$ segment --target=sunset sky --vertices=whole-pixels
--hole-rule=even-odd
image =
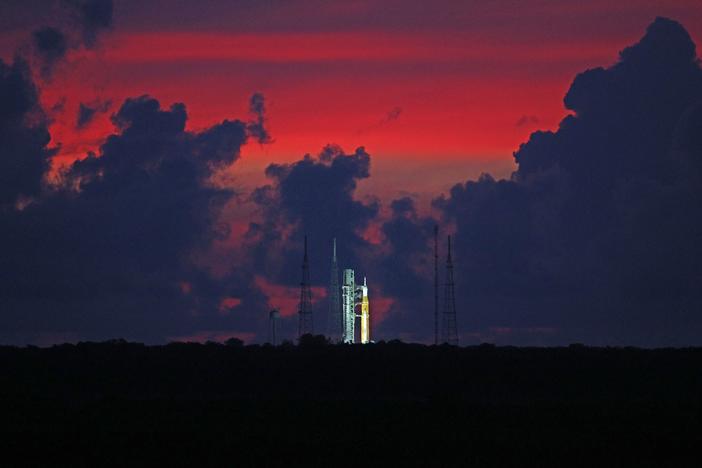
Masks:
[[[261,183],[263,169],[272,161],[293,161],[332,142],[350,150],[363,145],[373,156],[373,178],[364,183],[366,192],[394,196],[410,192],[430,197],[453,186],[457,178],[477,177],[483,171],[506,177],[514,168],[512,153],[535,129],[555,129],[566,113],[562,99],[575,75],[587,68],[615,63],[619,49],[636,40],[656,15],[682,19],[694,40],[702,34],[702,10],[696,0],[554,1],[350,1],[150,1],[125,1],[114,2],[113,28],[101,35],[97,49],[73,51],[42,90],[42,101],[47,108],[66,100],[51,126],[52,142],[62,146],[53,164],[60,165],[93,151],[112,129],[109,116],[126,97],[150,94],[166,105],[181,101],[188,107],[188,128],[200,129],[232,116],[245,114],[250,94],[260,92],[266,95],[272,144],[247,147],[235,173],[245,186]],[[31,2],[9,1],[16,13],[0,19],[2,56],[7,59],[27,40],[27,30],[52,17],[51,9],[43,13]],[[78,132],[74,124],[79,102],[111,102],[113,107]]]
[[[660,305],[675,296],[681,311],[695,302],[696,266],[676,267],[676,276],[653,280],[667,256],[650,245],[692,245],[696,228],[689,214],[671,215],[666,204],[673,189],[651,189],[649,182],[668,184],[669,150],[681,141],[698,95],[698,64],[688,44],[702,40],[702,9],[698,0],[486,1],[412,0],[272,1],[5,0],[0,17],[0,52],[9,120],[0,142],[13,155],[32,154],[39,164],[30,183],[4,194],[8,251],[7,274],[18,281],[7,289],[4,341],[45,343],[118,335],[148,341],[240,337],[250,342],[265,342],[265,313],[278,306],[291,334],[296,320],[302,235],[311,237],[313,290],[318,315],[324,317],[330,239],[339,238],[341,257],[369,276],[377,336],[427,342],[433,331],[429,328],[431,227],[439,222],[442,234],[455,233],[462,342],[553,343],[569,342],[665,344],[676,340],[655,334],[657,315],[632,332],[627,312],[614,319],[606,304],[630,305],[628,289],[645,290],[649,280],[665,289],[646,303]],[[25,176],[23,163],[7,162],[6,185]],[[581,307],[584,296],[598,298],[569,320],[562,311]],[[56,305],[50,318],[29,312]],[[48,143],[29,130],[49,131]],[[16,96],[24,99],[16,112],[10,109]],[[651,201],[643,210],[628,201]],[[658,237],[640,240],[634,232]],[[610,278],[605,294],[600,281]],[[674,326],[689,328],[682,318]]]

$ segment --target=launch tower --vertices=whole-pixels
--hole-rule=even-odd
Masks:
[[[342,299],[343,315],[343,330],[344,328],[343,339],[343,343],[354,343],[355,333],[355,285],[354,270],[350,269],[345,269],[343,272]]]

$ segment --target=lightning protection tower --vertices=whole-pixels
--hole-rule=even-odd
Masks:
[[[333,239],[333,253],[331,265],[331,273],[328,291],[329,303],[329,310],[327,328],[327,332],[328,338],[335,342],[341,342],[344,332],[343,319],[340,296],[339,276],[336,252],[336,238]]]
[[[268,341],[274,346],[278,345],[277,339],[278,335],[277,325],[278,319],[280,315],[278,309],[272,309],[269,314],[269,334]]]
[[[439,345],[439,285],[438,262],[438,225],[435,225],[434,230],[434,344]]]
[[[313,321],[311,301],[312,296],[311,293],[309,267],[307,249],[307,237],[305,234],[304,241],[304,254],[302,268],[302,276],[300,294],[299,311],[299,323],[298,338],[305,334],[313,334]]]
[[[448,236],[448,251],[446,268],[445,298],[443,320],[443,340],[450,345],[458,345],[458,339],[456,315],[455,292],[453,274],[453,267],[451,253],[451,236]]]

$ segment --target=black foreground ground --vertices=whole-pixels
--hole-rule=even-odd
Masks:
[[[365,346],[235,346],[184,344],[150,347],[118,341],[40,348],[0,347],[0,420],[3,460],[17,460],[3,466],[108,466],[321,466],[650,466],[661,467],[702,466],[702,349],[566,348],[519,348],[486,346],[457,348],[384,343]]]

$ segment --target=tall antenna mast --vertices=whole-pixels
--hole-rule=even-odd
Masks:
[[[277,321],[279,317],[279,311],[276,309],[272,309],[269,314],[269,337],[268,341],[274,346],[278,345],[277,339],[278,335],[277,328]]]
[[[327,336],[334,342],[339,342],[342,340],[344,331],[343,326],[343,319],[340,296],[339,276],[336,252],[336,237],[333,240],[333,253],[331,265],[331,272],[328,292],[329,302],[329,310],[327,326]]]
[[[302,277],[300,293],[299,311],[299,324],[298,337],[307,334],[313,334],[313,320],[311,302],[311,293],[309,267],[307,249],[307,237],[305,234],[304,239],[304,255],[302,267]]]
[[[438,225],[435,225],[434,230],[434,332],[434,344],[439,345],[439,286],[438,263]]]
[[[445,301],[444,306],[444,320],[443,327],[444,337],[444,342],[450,345],[458,345],[458,339],[456,315],[455,295],[453,275],[453,267],[451,253],[451,236],[448,236],[448,251],[446,267]]]

